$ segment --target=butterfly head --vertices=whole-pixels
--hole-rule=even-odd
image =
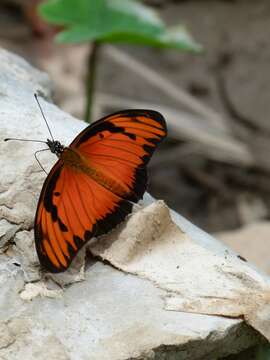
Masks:
[[[64,150],[64,146],[58,141],[54,141],[54,140],[47,139],[47,142],[46,142],[49,148],[52,153],[56,154],[57,158],[58,156],[59,158]]]

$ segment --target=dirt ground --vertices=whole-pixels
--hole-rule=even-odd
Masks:
[[[196,98],[218,111],[227,119],[234,136],[247,144],[256,158],[259,166],[245,167],[212,160],[203,154],[197,154],[180,164],[169,161],[161,166],[156,166],[157,160],[150,166],[150,182],[149,191],[158,198],[162,198],[173,208],[207,231],[214,232],[238,228],[242,225],[253,221],[268,219],[270,210],[269,162],[268,158],[270,126],[269,116],[270,108],[270,74],[269,70],[270,58],[269,36],[270,30],[270,2],[266,0],[224,0],[148,1],[154,3],[167,23],[172,25],[180,22],[186,26],[196,40],[204,46],[204,52],[198,55],[144,48],[121,46],[120,48],[164,76],[174,84],[181,87]],[[33,64],[48,71],[52,76],[56,86],[56,101],[65,109],[82,118],[84,63],[88,50],[88,46],[72,47],[53,45],[51,36],[42,38],[34,36],[31,28],[17,7],[3,5],[0,1],[0,45],[23,56]],[[135,74],[115,64],[109,59],[103,56],[100,61],[97,90],[122,97],[179,108],[179,103],[158,89],[151,86]],[[167,141],[155,155],[156,159],[169,149],[173,152],[177,146],[185,146],[185,140],[171,133]]]

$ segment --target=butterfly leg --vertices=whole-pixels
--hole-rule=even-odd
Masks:
[[[37,156],[37,154],[41,152],[51,150],[47,148],[45,149],[39,150],[34,153],[35,158],[42,170],[48,175],[48,174],[42,165]]]

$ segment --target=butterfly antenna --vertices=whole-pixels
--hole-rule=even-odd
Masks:
[[[49,132],[52,139],[53,142],[54,140],[54,139],[51,131],[47,121],[44,114],[39,101],[38,98],[37,94],[35,92],[34,96],[37,103],[41,112],[43,118],[45,122]]]
[[[4,141],[10,141],[10,140],[14,141],[12,140],[19,141],[34,142],[42,143],[47,144],[45,141],[37,140],[28,139],[14,138],[5,138]]]

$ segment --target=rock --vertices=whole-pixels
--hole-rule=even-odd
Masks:
[[[24,358],[41,360],[46,359],[106,359],[111,360],[175,358],[189,359],[216,358],[237,352],[265,341],[262,335],[269,337],[269,312],[264,303],[269,291],[269,281],[208,235],[177,214],[170,212],[162,201],[149,205],[149,197],[145,197],[144,208],[136,207],[138,211],[112,233],[95,243],[97,259],[87,260],[84,268],[84,252],[82,252],[69,272],[62,275],[48,275],[38,269],[33,246],[33,221],[37,202],[41,187],[46,175],[41,170],[33,155],[35,151],[44,148],[42,144],[25,142],[0,142],[0,220],[8,231],[16,226],[15,243],[0,255],[0,332],[0,358],[12,360]],[[51,86],[47,76],[34,69],[20,58],[0,49],[0,94],[1,140],[7,137],[46,140],[49,135],[32,94],[38,90],[41,95],[41,103],[55,138],[68,145],[74,137],[85,125],[62,111],[50,102]],[[44,152],[39,155],[42,166],[48,171],[56,159],[50,152]],[[246,301],[234,304],[234,299],[239,300],[237,289]],[[260,312],[256,309],[259,300],[261,305]],[[249,326],[242,320],[244,316]],[[113,266],[107,265],[109,260]],[[103,262],[102,257],[108,260]]]
[[[18,230],[19,228],[19,226],[15,226],[11,224],[4,219],[1,219],[0,222],[0,251],[4,251],[8,243],[14,236]]]
[[[64,346],[55,335],[50,332],[50,330],[45,328],[43,324],[38,324],[28,317],[15,318],[15,317],[8,322],[0,324],[0,332],[3,328],[5,335],[5,345],[0,349],[1,355],[1,359],[10,359],[10,360],[23,358],[30,360],[38,359],[43,360],[49,359],[56,360],[68,360],[70,359]],[[40,336],[38,336],[38,332],[40,332]]]
[[[41,282],[37,283],[32,283],[26,284],[24,289],[20,294],[21,299],[29,301],[34,299],[35,297],[39,296],[51,298],[60,298],[62,294],[62,291],[57,289],[57,290],[47,288],[46,284],[45,284]]]
[[[39,262],[37,256],[34,245],[34,236],[33,231],[22,231],[17,233],[14,239],[15,244],[12,249],[13,251],[13,255],[17,260],[17,265],[21,266],[24,272],[24,280],[27,282],[33,281],[37,281],[41,279]]]
[[[227,245],[231,247],[237,253],[242,257],[254,264],[259,269],[270,275],[269,247],[270,229],[270,223],[267,221],[260,221],[244,226],[240,229],[236,230],[217,233],[216,237]]]
[[[183,311],[233,317],[244,317],[249,322],[255,320],[257,325],[259,314],[255,315],[257,309],[267,309],[270,298],[269,284],[244,262],[239,260],[237,256],[230,254],[225,251],[214,254],[200,244],[196,243],[195,238],[190,237],[178,226],[172,221],[168,207],[161,201],[157,201],[133,215],[125,224],[99,239],[90,246],[91,251],[96,255],[108,261],[117,268],[149,280],[158,287],[166,291],[164,308],[173,311]],[[270,312],[264,315],[264,320],[260,325],[263,329],[265,320],[270,321]],[[270,339],[270,334],[267,330],[264,335]]]

